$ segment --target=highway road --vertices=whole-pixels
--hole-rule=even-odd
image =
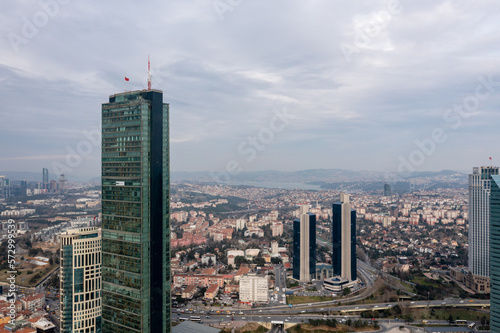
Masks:
[[[286,270],[283,265],[276,265],[275,267],[274,265],[275,283],[275,289],[276,293],[274,294],[275,300],[276,303],[283,302],[284,305],[286,301],[286,296],[285,294],[287,277]]]
[[[235,314],[237,315],[217,315],[219,316],[210,315],[210,319],[205,316],[201,316],[201,324],[221,324],[225,325],[229,323],[242,322],[252,322],[269,323],[273,321],[281,321],[285,323],[304,323],[309,321],[309,319],[335,319],[340,323],[344,323],[351,318],[352,321],[357,320],[374,321],[374,319],[361,318],[360,316],[352,316],[344,315],[340,316],[336,315],[302,314],[297,315],[283,314],[279,315],[275,314],[243,315]],[[398,319],[376,319],[379,324],[385,327],[392,327],[405,325],[405,321]],[[448,321],[442,320],[428,320],[426,324],[429,325],[443,325],[447,326],[449,325]],[[185,318],[189,320],[190,315],[173,315],[173,321],[177,321],[181,318]],[[416,321],[412,324],[420,324],[420,321]]]
[[[441,308],[462,308],[488,308],[490,304],[489,300],[455,299],[446,299],[444,300],[423,301],[401,302],[375,303],[366,304],[344,305],[339,306],[330,302],[320,302],[309,304],[296,305],[292,307],[285,306],[235,310],[224,308],[224,311],[231,311],[233,314],[218,314],[213,312],[209,314],[212,318],[223,317],[231,318],[235,316],[258,317],[291,315],[292,316],[306,316],[309,318],[319,313],[324,314],[331,311],[340,312],[344,315],[354,314],[356,318],[360,312],[365,311],[379,310],[389,309],[397,305],[410,308],[424,308],[428,307]],[[186,316],[195,315],[206,316],[206,313],[200,314],[196,312],[192,314],[180,314],[180,316]],[[208,312],[208,308],[203,311]]]

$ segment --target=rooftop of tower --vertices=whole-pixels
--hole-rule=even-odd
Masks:
[[[151,91],[161,93],[163,93],[163,91],[155,89],[141,89],[143,90],[127,91],[119,93],[116,93],[112,95],[110,95],[110,98],[113,97],[122,95],[135,94],[142,92],[146,92]]]

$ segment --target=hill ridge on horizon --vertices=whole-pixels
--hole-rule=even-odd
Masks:
[[[405,177],[398,177],[397,172],[390,172],[367,170],[352,170],[336,168],[326,169],[321,168],[317,169],[310,169],[291,171],[271,170],[249,171],[243,171],[233,175],[226,174],[230,181],[290,181],[303,182],[335,180],[335,178],[344,178],[373,177],[373,180],[400,180],[425,177],[431,177],[456,174],[463,175],[467,175],[466,172],[447,169],[436,171],[416,171]],[[203,171],[171,171],[171,177],[173,181],[189,180],[194,181],[217,182],[217,172]],[[19,181],[23,180],[32,181],[42,181],[42,172],[26,171],[0,171],[0,176],[5,176],[12,181]],[[89,182],[100,181],[100,176],[90,177],[84,177],[74,173],[65,175],[66,179],[73,182]],[[49,172],[49,179],[54,180],[58,180],[59,176]],[[273,179],[268,178],[273,177]]]

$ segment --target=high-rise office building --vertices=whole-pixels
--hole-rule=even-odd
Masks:
[[[3,176],[0,176],[0,199],[5,199],[10,197],[11,195],[11,190],[10,181],[7,177]]]
[[[61,323],[60,328],[62,333],[100,333],[102,324],[101,313],[101,242],[100,229],[93,227],[68,230],[66,234],[61,234],[60,251],[60,301]]]
[[[349,195],[342,193],[340,196],[340,201],[333,203],[332,220],[332,241],[333,249],[332,253],[333,273],[349,281],[357,280],[356,244],[356,211],[351,209]]]
[[[384,187],[384,196],[390,196],[392,195],[391,186],[389,184],[385,184]]]
[[[57,191],[58,189],[58,182],[55,180],[50,180],[49,190],[53,192]]]
[[[500,332],[500,176],[493,174],[491,182],[490,207],[490,262],[491,284],[490,301],[491,303],[490,308],[490,328],[491,332]]]
[[[299,219],[294,220],[293,225],[293,277],[300,281],[309,281],[316,275],[316,214],[308,213],[309,205],[304,205],[300,207]]]
[[[163,95],[161,91],[148,89],[121,93],[110,96],[109,103],[102,104],[102,228],[103,252],[103,332],[108,333],[147,333],[170,332],[170,241],[169,206],[169,135],[168,104],[163,103]]]
[[[469,232],[468,236],[469,242],[469,270],[473,276],[487,278],[490,276],[489,255],[490,207],[491,176],[500,174],[498,167],[488,166],[479,168],[473,167],[473,173],[469,175]]]
[[[47,168],[43,168],[42,171],[43,185],[43,189],[48,190],[49,190],[49,172]]]
[[[64,174],[61,174],[59,179],[59,183],[58,187],[61,193],[66,193],[68,188],[67,185],[67,181]]]

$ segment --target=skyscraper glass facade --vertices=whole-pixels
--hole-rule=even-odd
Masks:
[[[490,215],[490,269],[491,291],[490,298],[491,302],[490,317],[490,326],[491,332],[500,332],[500,176],[494,174],[491,178]]]
[[[293,278],[302,281],[310,281],[311,276],[315,276],[316,272],[316,215],[311,213],[307,213],[300,219],[294,220],[293,225]],[[305,269],[304,265],[308,265],[307,269]],[[307,244],[306,247],[302,245]]]
[[[123,93],[110,96],[109,102],[102,105],[102,229],[103,263],[103,333],[134,332],[149,333],[170,332],[170,256],[169,191],[169,131],[168,104],[164,104],[161,90],[144,90]]]
[[[292,272],[293,278],[299,280],[300,278],[300,220],[296,218],[293,222],[293,270]]]
[[[499,171],[498,167],[487,166],[473,169],[473,173],[469,175],[469,269],[473,275],[483,277],[490,277],[489,253],[490,211],[489,205],[490,203],[491,179],[492,175],[498,175]]]
[[[356,236],[356,211],[350,208],[349,200],[347,195],[345,195],[347,202],[341,201],[333,203],[332,208],[332,258],[333,272],[335,275],[339,275],[348,280],[356,280],[357,278]]]
[[[49,172],[47,168],[43,168],[42,170],[42,174],[43,188],[44,189],[48,190],[49,188]]]

